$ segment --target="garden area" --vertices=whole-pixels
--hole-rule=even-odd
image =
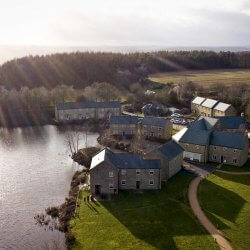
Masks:
[[[226,237],[231,243],[233,249],[249,249],[250,243],[250,175],[233,175],[216,172],[215,174],[211,175],[206,179],[202,181],[199,187],[199,201],[202,208],[206,215],[217,228],[223,232]],[[249,160],[248,164],[241,169],[244,169],[249,168]],[[224,169],[230,171],[226,165]],[[239,169],[234,167],[236,171]]]
[[[190,181],[195,177],[183,171],[168,181],[166,185],[161,190],[153,191],[145,191],[142,193],[137,193],[125,191],[120,191],[118,195],[113,197],[111,201],[90,202],[85,204],[82,198],[90,194],[86,191],[82,191],[81,198],[82,201],[78,210],[77,215],[71,222],[72,227],[71,231],[76,237],[76,241],[71,247],[74,249],[169,249],[204,249],[219,249],[211,237],[200,224],[194,216],[188,202],[187,196],[187,192]]]

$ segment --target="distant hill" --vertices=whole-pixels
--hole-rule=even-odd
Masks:
[[[95,82],[100,82],[107,81],[120,89],[127,88],[132,82],[140,81],[150,74],[154,73],[170,71],[215,69],[236,68],[250,68],[250,52],[217,52],[204,50],[200,51],[165,51],[147,52],[123,53],[101,52],[83,52],[55,54],[44,56],[29,56],[7,62],[0,66],[0,85],[4,86],[9,89],[14,88],[19,89],[24,86],[33,87],[43,86],[47,88],[51,88],[62,84],[74,86],[76,88],[83,88]]]

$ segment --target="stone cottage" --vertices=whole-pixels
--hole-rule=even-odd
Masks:
[[[103,119],[107,118],[112,115],[120,115],[121,113],[121,105],[120,103],[116,101],[106,102],[101,102],[87,101],[85,102],[76,102],[58,103],[55,108],[55,117],[57,121],[61,122],[78,121],[88,119]]]

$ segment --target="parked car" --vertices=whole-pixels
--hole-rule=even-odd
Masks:
[[[182,118],[184,116],[182,115],[177,113],[173,113],[171,116],[171,117],[176,118]]]

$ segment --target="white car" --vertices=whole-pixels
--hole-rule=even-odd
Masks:
[[[173,113],[171,116],[171,117],[176,118],[182,118],[184,116],[182,115],[177,113]]]

